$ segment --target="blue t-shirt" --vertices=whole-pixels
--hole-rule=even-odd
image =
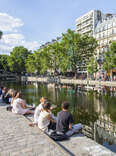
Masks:
[[[60,132],[65,133],[69,130],[69,124],[72,124],[73,123],[73,119],[72,114],[67,111],[62,111],[58,113],[57,116],[56,130],[56,131]]]

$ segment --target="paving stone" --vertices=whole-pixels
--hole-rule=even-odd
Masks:
[[[52,140],[48,139],[48,136],[47,136],[36,127],[30,127],[28,126],[29,122],[25,117],[20,115],[14,114],[10,112],[6,111],[6,105],[5,107],[3,103],[1,104],[0,102],[0,156],[42,156],[46,156],[48,155],[53,156],[51,155],[60,156],[67,155],[67,153],[66,153],[56,144],[54,144]]]

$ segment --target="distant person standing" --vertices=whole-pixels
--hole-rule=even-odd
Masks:
[[[65,101],[65,102],[62,103],[62,111],[59,112],[57,116],[56,129],[57,134],[65,134],[69,136],[70,136],[79,131],[83,127],[82,124],[78,123],[80,124],[77,124],[73,125],[73,119],[72,114],[68,111],[69,107],[69,103]]]

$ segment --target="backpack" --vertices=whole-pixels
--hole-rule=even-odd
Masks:
[[[7,106],[6,109],[8,111],[12,111],[12,106]]]
[[[51,137],[54,141],[58,141],[69,140],[69,137],[67,135],[63,134],[58,134],[55,132],[54,132],[50,134],[50,139]]]

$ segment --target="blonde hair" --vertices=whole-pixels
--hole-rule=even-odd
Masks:
[[[47,97],[41,97],[40,100],[41,103],[43,103],[48,100]]]

